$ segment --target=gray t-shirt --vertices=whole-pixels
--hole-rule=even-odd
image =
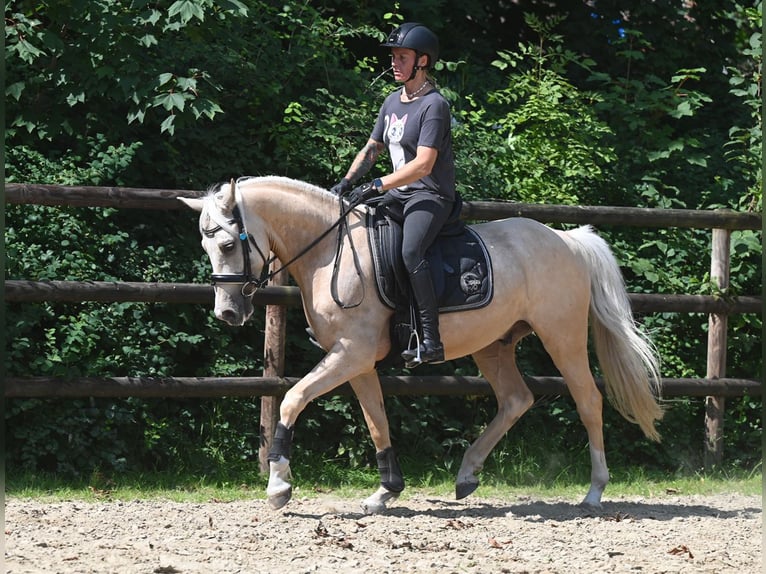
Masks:
[[[370,138],[387,145],[390,154],[394,171],[415,158],[418,146],[434,147],[439,153],[430,175],[408,185],[389,190],[390,194],[399,199],[408,199],[415,191],[430,190],[443,198],[451,201],[455,199],[455,172],[451,133],[451,116],[448,102],[436,89],[410,102],[402,102],[400,98],[401,91],[397,90],[388,96],[381,107]]]

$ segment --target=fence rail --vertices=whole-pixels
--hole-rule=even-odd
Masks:
[[[607,206],[579,206],[545,205],[509,202],[465,201],[460,217],[469,220],[493,220],[511,217],[525,217],[548,223],[562,223],[641,227],[673,227],[702,229],[753,230],[761,229],[761,215],[754,213],[745,213],[728,210],[705,210],[661,209]],[[6,201],[10,204],[36,204],[53,206],[102,207],[181,210],[187,208],[176,197],[198,197],[204,194],[199,191],[112,187],[71,187],[17,183],[5,185]]]
[[[44,301],[67,302],[80,302],[84,301],[212,304],[214,299],[213,286],[191,283],[152,283],[128,282],[5,280],[5,300],[13,302],[39,302]],[[746,296],[727,298],[695,295],[629,294],[632,310],[636,313],[662,313],[667,312],[692,313],[758,314],[762,313],[762,298]],[[301,296],[298,287],[282,286],[268,286],[257,291],[253,297],[254,305],[283,305],[291,307],[301,306]]]
[[[5,379],[5,397],[30,398],[56,397],[61,398],[105,397],[181,398],[247,397],[258,396],[279,397],[300,379],[289,377],[80,377],[69,380],[56,377],[10,377]],[[492,396],[493,392],[489,384],[482,377],[452,376],[380,376],[381,385],[385,395],[434,396]],[[731,378],[713,379],[667,378],[662,380],[662,397],[702,397],[712,395],[725,397],[750,396],[762,396],[760,381]],[[534,395],[570,395],[562,377],[525,376],[525,381]],[[346,384],[333,392],[337,394],[351,394],[351,388]],[[596,383],[603,394],[604,386],[600,379]]]

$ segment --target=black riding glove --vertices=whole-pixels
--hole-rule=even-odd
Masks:
[[[367,183],[355,188],[346,195],[345,198],[352,207],[362,203],[365,203],[369,200],[379,195],[379,193],[373,183]]]
[[[352,185],[350,180],[344,177],[337,184],[333,186],[330,190],[334,195],[342,196],[352,189]]]

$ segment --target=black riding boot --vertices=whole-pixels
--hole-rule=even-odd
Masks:
[[[409,349],[404,351],[402,355],[408,368],[412,368],[422,363],[439,363],[444,362],[444,349],[439,335],[438,314],[438,305],[428,262],[424,259],[409,276],[412,291],[418,310],[421,327],[421,337],[419,349]]]

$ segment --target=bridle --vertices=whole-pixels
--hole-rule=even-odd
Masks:
[[[204,235],[212,238],[217,232],[223,230],[228,231],[233,224],[237,229],[236,235],[232,234],[240,241],[243,263],[243,271],[239,273],[211,273],[211,283],[214,287],[219,284],[242,284],[241,292],[244,297],[249,298],[260,288],[264,287],[276,273],[269,273],[269,268],[272,262],[276,260],[276,256],[267,258],[256,242],[251,234],[247,232],[237,204],[232,211],[232,218],[225,221],[227,226],[221,225],[213,214],[209,213],[210,217],[219,224],[215,227],[203,230]],[[252,244],[264,263],[260,275],[257,279],[252,272],[250,256]]]
[[[207,210],[209,216],[217,225],[211,228],[202,230],[203,234],[211,238],[222,229],[239,240],[242,252],[243,271],[239,273],[211,273],[211,283],[214,287],[219,284],[241,284],[241,294],[246,298],[250,298],[260,289],[266,286],[271,279],[312,249],[337,227],[339,231],[332,285],[333,300],[342,308],[352,308],[362,303],[344,304],[337,295],[336,283],[344,232],[351,237],[348,231],[347,216],[357,205],[349,205],[346,209],[340,200],[341,211],[339,219],[290,260],[274,271],[269,271],[271,264],[279,258],[275,254],[267,258],[256,242],[252,234],[247,231],[240,209],[242,202],[239,188],[232,179],[231,184],[235,191],[235,205],[230,219],[225,218],[218,210]],[[252,272],[250,255],[252,244],[263,262],[260,275],[257,279]],[[356,252],[351,241],[354,263],[357,275],[361,277],[361,269]],[[233,230],[236,225],[236,234]]]

